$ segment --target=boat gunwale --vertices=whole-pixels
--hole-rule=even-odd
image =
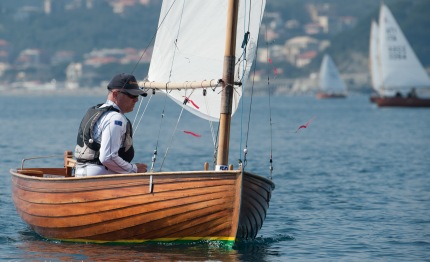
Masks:
[[[60,177],[38,177],[25,174],[22,174],[18,172],[21,169],[10,169],[9,171],[11,175],[22,178],[33,180],[37,180],[46,181],[46,180],[53,181],[65,181],[74,180],[72,181],[81,180],[87,180],[98,179],[113,178],[136,177],[158,176],[169,175],[176,175],[180,176],[201,174],[206,175],[216,174],[221,175],[232,175],[237,174],[242,172],[240,169],[236,170],[217,171],[213,170],[209,171],[205,170],[198,171],[169,171],[157,172],[137,173],[115,174],[110,174],[94,176],[80,177],[68,177],[57,175]],[[30,168],[26,168],[23,170],[36,170],[39,168],[32,167]],[[264,179],[266,178],[256,175],[252,174],[253,175]]]
[[[220,175],[231,175],[241,173],[242,169],[219,171],[213,170],[209,170],[181,171],[170,171],[156,172],[138,173],[116,174],[111,174],[95,176],[79,177],[67,177],[63,176],[59,177],[37,177],[19,173],[19,168],[15,169],[10,169],[9,171],[11,175],[25,179],[47,181],[45,180],[54,181],[69,181],[98,179],[113,178],[135,177],[144,176],[142,177],[149,176],[176,175],[180,176],[200,174],[207,175],[215,174]],[[247,171],[242,172],[248,175],[261,180],[271,185],[271,189],[274,190],[275,186],[274,182],[270,179]],[[31,167],[30,168],[26,168],[23,170],[35,170],[35,167]]]
[[[262,176],[246,171],[243,172],[243,173],[249,176],[253,177],[257,179],[263,180],[263,182],[270,184],[272,192],[275,188],[275,184],[272,180]]]

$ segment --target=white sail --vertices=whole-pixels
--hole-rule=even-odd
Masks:
[[[320,68],[319,83],[321,91],[327,94],[331,94],[335,95],[342,94],[346,94],[346,86],[340,76],[338,69],[329,55],[325,54]]]
[[[202,1],[198,0],[164,0],[162,5],[157,34],[147,80],[157,82],[189,82],[215,79],[218,80],[223,78],[223,70],[226,32],[227,1],[219,0]],[[235,70],[235,81],[245,82],[255,55],[255,50],[258,39],[258,33],[266,0],[251,1],[241,0],[239,7],[238,27],[236,49],[236,60],[242,56],[243,50],[241,46],[246,32],[250,31],[247,47],[246,57],[242,57],[241,61],[246,61],[246,64],[237,62]],[[220,116],[221,87],[214,89],[207,88],[205,97],[202,89],[188,89],[166,91],[173,100],[194,114],[212,121],[218,121]],[[242,93],[241,87],[235,87],[232,110],[233,114],[238,106]],[[184,105],[185,97],[189,102]]]
[[[381,88],[380,64],[379,51],[379,27],[376,21],[373,20],[371,24],[370,36],[369,53],[369,66],[372,84],[373,89],[379,93]]]
[[[406,92],[414,88],[430,88],[430,79],[427,73],[418,59],[392,14],[386,5],[382,5],[380,10],[379,23],[380,30],[379,31],[381,74],[382,87],[385,95],[394,92],[392,91]]]

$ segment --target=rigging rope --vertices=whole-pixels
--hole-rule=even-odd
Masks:
[[[247,130],[245,143],[245,147],[243,150],[244,155],[243,162],[241,161],[243,160],[239,160],[240,164],[242,164],[244,170],[247,164],[248,143],[250,128],[251,118],[253,99],[254,91],[255,79],[257,64],[257,60],[255,60],[253,71],[250,99],[248,117]],[[263,2],[260,8],[261,12],[260,21],[262,21],[263,11]],[[258,42],[257,40],[254,57],[257,57],[258,46]],[[259,35],[260,33],[260,28],[257,34]],[[249,12],[251,12],[251,8],[250,6]]]
[[[217,137],[215,137],[213,123],[213,121],[208,120],[210,128],[210,130],[214,146],[215,147],[216,147],[217,139]],[[203,90],[204,103],[206,107],[206,111],[209,112],[210,112],[210,108],[208,102],[206,98],[206,89]],[[218,84],[217,85],[218,87]]]
[[[167,97],[167,93],[165,93],[163,109],[162,112],[159,126],[158,135],[157,137],[155,149],[154,148],[153,154],[151,166],[151,172],[155,171],[154,170],[154,169],[156,158],[158,151],[158,145],[160,137],[161,129],[164,118],[165,113],[166,101]]]
[[[241,68],[241,70],[237,70],[237,78],[239,83],[243,82],[244,77],[247,76],[247,70],[248,64],[247,51],[250,38],[251,40],[250,28],[251,22],[250,24],[252,1],[245,1],[245,11],[249,5],[247,18],[244,19],[244,35],[241,48],[242,47],[243,50],[236,63],[237,68]],[[249,111],[247,128],[244,153],[244,168],[247,163],[248,142],[250,127],[251,115],[253,99],[255,78],[256,66],[256,62],[254,67],[251,91],[251,98],[249,106]],[[178,44],[179,35],[185,6],[185,0],[182,6],[182,13],[180,17],[177,36],[174,42],[174,51],[171,63],[169,78],[170,81],[172,74],[173,65],[177,52],[181,53]],[[161,116],[159,130],[153,157],[151,171],[153,171],[158,150],[158,146],[160,138],[160,134],[163,123],[166,105],[166,100],[168,93],[167,87],[165,93],[164,105]],[[133,74],[142,59],[150,45],[154,41],[156,34],[175,4],[176,0],[175,0],[169,8],[158,27],[150,42],[143,52],[132,71]],[[182,108],[176,124],[175,129],[172,134],[161,164],[160,168],[160,172],[163,166],[179,124],[183,112],[184,106],[183,106]],[[218,147],[217,143],[218,143],[217,139],[219,131],[219,124],[216,137],[213,122],[209,120],[209,124],[214,146],[214,164],[215,166]],[[270,112],[270,142],[271,146],[270,153],[270,160],[271,170],[273,170],[272,163],[272,128],[271,109]],[[135,132],[137,130],[151,100],[152,96],[151,96],[143,111],[135,128]],[[189,99],[193,93],[194,89],[188,96],[186,92],[185,95],[184,105],[189,102],[194,102]],[[137,115],[139,114],[142,104],[141,100],[137,113],[133,122],[133,127],[137,119]],[[268,76],[269,100],[269,107],[271,107],[270,94],[270,80]],[[240,148],[242,148],[242,127],[243,129],[242,117],[241,120],[241,127]],[[263,2],[261,2],[261,14],[260,21],[262,21],[263,9]],[[255,57],[257,56],[258,44],[257,40],[255,51]],[[240,162],[242,162],[242,150],[239,150]],[[210,108],[206,99],[204,99],[206,108]],[[244,110],[244,104],[242,101],[242,115]],[[244,92],[244,85],[242,85],[242,96]],[[239,92],[239,90],[234,88],[235,92]],[[205,94],[206,89],[202,90]],[[215,91],[216,87],[211,90]]]
[[[175,134],[180,121],[184,108],[182,107],[180,114],[178,118],[174,129],[170,138],[170,140],[167,147],[161,164],[159,172],[160,171],[161,171],[168,153],[170,146],[173,142],[174,136]]]
[[[140,99],[139,104],[139,106],[136,112],[136,114],[133,121],[132,126],[134,130],[133,129],[134,133],[136,130],[135,125],[134,125],[138,115],[143,101],[142,100],[144,99]]]
[[[165,110],[167,102],[167,98],[168,94],[167,83],[166,85],[165,96],[163,106],[160,122],[158,134],[156,142],[156,146],[153,152],[151,167],[150,171],[153,172],[158,152],[158,147],[160,139],[160,135],[162,127],[165,114]],[[174,43],[175,47],[174,50],[174,54],[172,60],[169,77],[169,83],[171,77],[174,59],[175,59],[176,50],[178,49],[177,45],[177,41],[179,33],[179,28],[178,30],[176,39]],[[165,16],[164,16],[162,21],[158,27],[156,32],[156,34],[163,23],[176,1],[177,0],[175,0],[169,8],[169,10],[167,11]],[[160,172],[161,170],[168,152],[169,145],[168,145],[160,167]],[[181,13],[180,25],[182,21],[182,14]],[[183,12],[184,8],[182,11]],[[181,114],[182,116],[182,111]],[[180,117],[178,120],[179,121]],[[171,141],[172,143],[172,138]]]
[[[239,74],[239,69],[238,72],[238,79],[240,79],[240,82],[244,82],[242,78],[246,75],[247,59],[246,55],[247,53],[247,48],[250,37],[250,27],[251,9],[252,5],[250,0],[249,2],[248,25],[246,25],[247,21],[246,22],[246,17],[245,15],[243,27],[244,25],[244,32],[245,32],[241,47],[242,47],[243,51],[236,64],[240,63],[240,61],[243,56],[244,65],[243,63],[242,70],[242,77]],[[241,113],[240,132],[241,138],[240,136],[239,151],[239,165],[242,165],[242,146],[243,122],[244,106],[244,102],[242,102]],[[242,84],[241,89],[242,87],[242,95],[243,97],[245,86],[245,84]],[[246,10],[247,4],[246,0],[245,3],[244,9]],[[253,82],[251,89],[252,91],[254,87],[254,83]],[[244,150],[245,156],[247,152],[247,151]],[[251,95],[251,104],[252,102],[252,93]],[[248,134],[249,128],[249,123],[247,132]],[[245,158],[246,160],[246,155]]]
[[[136,126],[134,125],[140,110],[143,100],[143,99],[140,101],[139,106],[132,125],[134,130],[132,131],[135,133],[137,131],[143,117],[153,96],[153,93],[149,98],[143,111]]]
[[[272,124],[271,103],[271,90],[270,81],[269,64],[267,64],[267,82],[269,106],[269,117],[270,137],[270,149],[269,168],[269,173],[270,171],[269,179],[272,180],[273,164],[272,145],[273,147],[272,140],[273,142],[272,133]],[[267,40],[267,28],[266,26],[265,36],[267,52],[266,51],[267,56],[267,60],[265,61],[269,61],[269,43]]]
[[[169,76],[169,82],[170,82],[172,74],[173,65],[176,55],[176,51],[179,51],[177,44],[182,23],[183,13],[184,12],[185,0],[183,3],[182,10],[179,22],[178,30],[176,33],[176,38],[174,42],[175,47],[171,63],[170,71]],[[170,142],[168,144],[159,170],[161,171],[168,153],[171,143],[172,145],[174,135],[176,131],[178,125],[181,118],[182,114],[184,108],[182,106],[181,112],[178,118],[177,123],[173,132],[171,136]],[[166,91],[165,89],[166,96],[166,98],[168,94],[167,85],[166,86]],[[164,102],[164,108],[166,105],[166,99]],[[157,140],[157,144],[158,146],[159,137]],[[172,6],[169,8],[172,8],[173,4],[172,2]],[[164,114],[164,110],[163,108],[163,112]],[[161,127],[160,125],[160,129],[161,131]],[[154,156],[155,158],[155,153]]]
[[[138,65],[140,64],[144,56],[148,50],[150,46],[154,43],[157,33],[161,26],[163,25],[166,18],[172,9],[176,1],[177,0],[173,1],[166,14],[162,19],[157,28],[151,39],[147,45],[144,49],[138,60],[133,67],[130,74],[134,74]],[[165,106],[163,108],[161,119],[160,122],[160,126],[158,136],[156,143],[156,146],[154,150],[154,154],[152,158],[151,171],[153,171],[156,159],[161,128],[162,123],[164,118],[164,114]],[[136,132],[144,114],[145,114],[147,108],[152,97],[155,93],[154,89],[153,92],[147,103],[143,112],[136,127],[134,127],[134,124],[136,120],[140,110],[140,108],[142,104],[142,99],[141,101],[134,120],[133,123],[134,134]],[[167,96],[167,89],[166,91],[166,98]],[[165,101],[164,105],[165,105],[167,103]]]
[[[156,31],[153,35],[147,46],[144,49],[141,55],[131,71],[131,74],[134,74],[134,72],[146,53],[150,46],[155,40],[157,33],[159,29],[162,25],[167,16],[170,12],[170,11],[174,5],[176,1],[177,0],[175,0],[169,8],[162,20],[159,24]]]

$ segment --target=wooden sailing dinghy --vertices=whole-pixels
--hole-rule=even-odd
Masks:
[[[138,243],[145,242],[219,241],[231,245],[238,240],[255,238],[265,219],[274,185],[269,179],[244,171],[242,166],[234,169],[228,163],[230,123],[241,93],[235,84],[235,54],[242,46],[236,43],[236,35],[242,37],[244,32],[236,29],[238,21],[251,21],[249,41],[255,48],[265,0],[252,0],[252,7],[240,0],[230,0],[227,6],[223,1],[209,1],[202,5],[200,1],[180,1],[164,0],[162,8],[157,36],[148,79],[152,82],[141,83],[143,88],[162,89],[171,96],[185,96],[205,105],[198,109],[187,103],[177,103],[199,116],[220,121],[219,146],[214,170],[208,170],[207,166],[196,171],[154,172],[131,174],[116,174],[91,177],[73,177],[74,162],[71,152],[66,151],[63,167],[47,168],[23,167],[11,170],[13,201],[20,216],[34,231],[45,238],[65,241]],[[211,27],[216,31],[210,31],[211,38],[207,60],[203,57],[194,58],[193,54],[201,55],[197,49],[181,41],[199,42],[188,35],[169,43],[174,44],[182,56],[172,62],[170,55],[165,49],[165,36],[172,35],[172,29],[166,26],[179,26],[184,28],[191,27],[195,29]],[[187,82],[175,75],[176,70],[186,74],[201,67],[202,63],[206,65],[203,71],[222,76],[221,80],[212,81]],[[214,84],[206,97],[200,98],[193,94],[195,88],[206,88]],[[218,100],[219,106],[203,102],[211,98]],[[209,69],[208,63],[221,68],[214,71]],[[202,26],[208,16],[212,19],[206,27]],[[201,75],[191,74],[192,81]],[[172,65],[163,70],[164,62]],[[220,55],[217,60],[209,55]],[[215,33],[224,31],[224,37]],[[248,57],[248,63],[252,64],[252,57]],[[188,59],[186,64],[181,64],[184,60]],[[170,72],[167,79],[165,71]],[[191,51],[187,55],[187,46]],[[245,71],[249,71],[250,64]]]

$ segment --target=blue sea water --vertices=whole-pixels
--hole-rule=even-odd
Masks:
[[[23,158],[35,156],[60,155],[57,159],[30,160],[42,165],[62,164],[61,156],[65,150],[73,150],[79,123],[87,108],[105,100],[105,95],[8,95],[0,94],[0,261],[260,261],[430,261],[430,109],[396,108],[376,108],[365,95],[352,95],[345,99],[331,100],[318,100],[310,96],[254,97],[249,132],[247,136],[248,123],[249,97],[245,97],[244,102],[233,119],[230,160],[236,167],[238,158],[243,159],[242,148],[248,147],[246,170],[269,176],[269,159],[272,152],[274,170],[272,176],[276,186],[265,223],[255,240],[236,245],[231,251],[208,244],[184,245],[137,245],[109,246],[93,244],[60,243],[43,239],[30,230],[16,212],[11,197],[9,169],[19,167]],[[180,110],[169,101],[165,108],[164,97],[157,95],[152,99],[135,133],[136,161],[149,163],[156,145],[159,151],[156,167],[165,170],[200,169],[205,161],[213,162],[213,143],[209,124],[196,119],[184,111],[178,125]],[[185,134],[184,129],[203,136],[199,138]],[[295,130],[312,119],[307,128]],[[271,104],[271,123],[266,112]],[[135,114],[129,113],[129,118],[134,122]],[[145,97],[141,111],[149,99]],[[136,127],[140,116],[135,121]]]

